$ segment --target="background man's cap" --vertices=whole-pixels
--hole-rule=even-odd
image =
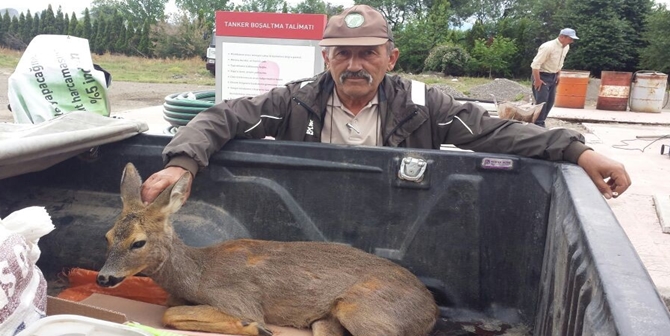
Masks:
[[[319,43],[320,46],[377,46],[393,40],[392,32],[386,20],[380,12],[367,5],[356,5],[345,10],[338,15],[331,17],[324,31],[323,38]]]
[[[575,30],[570,28],[565,28],[560,31],[560,35],[564,35],[576,40],[579,39],[576,34]]]

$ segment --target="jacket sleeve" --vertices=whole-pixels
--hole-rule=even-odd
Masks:
[[[511,120],[492,118],[484,108],[474,103],[461,103],[456,101],[450,96],[445,94],[434,88],[430,88],[427,92],[427,105],[435,121],[439,138],[443,144],[452,144],[460,148],[481,152],[513,154],[526,157],[557,161],[565,161],[576,163],[580,155],[590,148],[585,145],[585,140],[582,134],[573,130],[565,129],[557,129],[549,130],[533,124]]]
[[[195,176],[199,169],[208,165],[210,156],[215,152],[221,149],[231,138],[250,138],[261,139],[267,136],[276,136],[277,131],[285,119],[290,101],[290,94],[287,87],[277,87],[264,94],[254,97],[247,97],[224,101],[199,113],[185,126],[180,127],[177,133],[163,150],[163,159],[166,166],[179,166],[188,170]]]

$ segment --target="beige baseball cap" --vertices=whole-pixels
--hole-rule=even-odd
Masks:
[[[387,21],[380,12],[367,5],[356,5],[345,10],[339,14],[331,17],[325,28],[322,40],[319,43],[320,46],[373,46],[380,45],[393,40],[392,32]]]

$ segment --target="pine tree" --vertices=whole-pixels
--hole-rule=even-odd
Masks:
[[[63,35],[69,35],[69,26],[70,22],[69,15],[66,13],[64,17],[62,30],[61,33]]]
[[[91,40],[95,39],[95,33],[96,33],[93,29],[91,21],[91,19],[88,8],[87,7],[84,11],[84,15],[82,31],[82,35],[81,37]]]
[[[32,36],[34,37],[38,35],[42,34],[41,25],[41,21],[40,17],[38,13],[36,13],[34,14],[33,23],[33,27],[31,33]]]
[[[73,36],[81,37],[78,33],[79,23],[77,19],[76,15],[73,11],[71,18],[70,17],[70,22],[68,26],[68,33],[66,34]]]
[[[0,40],[4,46],[8,46],[8,42],[6,39],[6,35],[10,32],[11,20],[8,10],[6,10],[3,15],[2,18],[2,31],[0,31]]]
[[[4,46],[4,41],[3,37],[7,28],[7,27],[4,26],[4,21],[3,23],[2,15],[0,15],[0,46]],[[0,14],[2,14],[1,12]]]
[[[99,27],[99,22],[100,20],[93,21],[93,22],[88,40],[89,40],[89,45],[91,52],[95,52],[97,49],[97,44],[98,46],[97,39],[97,35]]]
[[[96,45],[95,52],[99,55],[103,55],[107,51],[109,46],[108,43],[108,38],[107,34],[108,30],[108,22],[105,17],[101,16],[96,19],[96,22],[98,22],[98,26],[96,38]]]
[[[126,50],[125,55],[137,55],[136,47],[137,49],[139,42],[138,32],[136,32],[132,21],[129,21],[126,31],[125,39],[126,43]]]
[[[24,43],[26,43],[25,38],[24,40],[25,34],[25,16],[23,12],[21,12],[18,19],[17,36],[15,36],[19,39]]]
[[[59,6],[56,13],[54,24],[55,34],[62,34],[64,29],[65,23],[65,21],[61,6],[59,4]]]
[[[40,25],[41,23],[40,29],[42,34],[56,34],[56,19],[51,5],[48,5],[48,8],[42,12]]]
[[[33,26],[33,17],[30,11],[31,10],[27,10],[25,19],[23,35],[22,37],[24,42],[28,45],[34,36],[33,34],[32,36]]]
[[[149,57],[151,56],[151,52],[150,29],[150,24],[148,20],[147,19],[144,23],[141,34],[141,36],[138,47],[139,52],[145,57]]]

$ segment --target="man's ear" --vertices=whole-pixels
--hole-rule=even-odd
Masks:
[[[393,48],[395,49],[391,50],[389,57],[389,62],[387,67],[387,71],[392,71],[394,68],[398,59],[400,53],[398,48]]]
[[[329,62],[330,64],[328,53],[328,49],[323,49],[322,52],[322,56],[325,63],[326,69],[329,69]]]

